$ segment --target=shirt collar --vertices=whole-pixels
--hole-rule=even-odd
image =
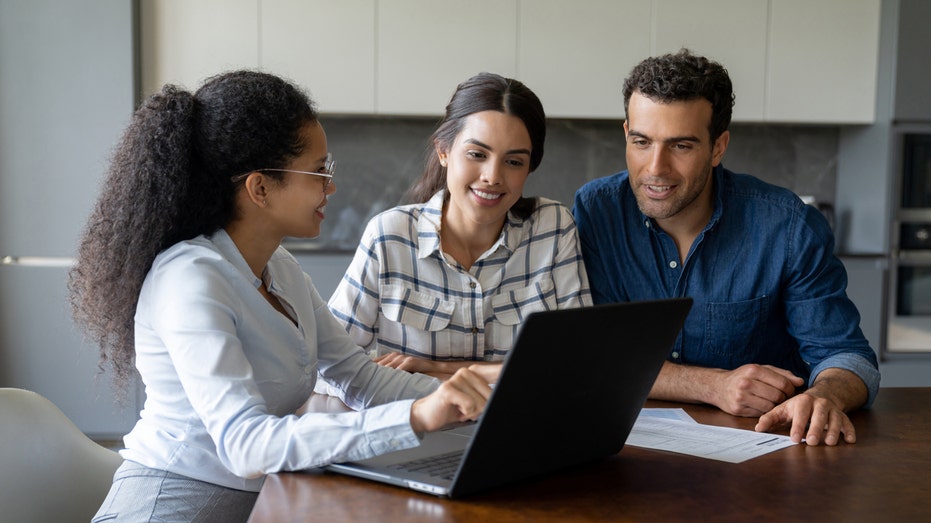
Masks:
[[[424,204],[417,222],[418,242],[418,258],[423,259],[435,253],[442,255],[441,249],[440,234],[442,218],[442,212],[446,191],[440,190]],[[484,259],[502,246],[510,255],[517,248],[522,237],[513,230],[523,226],[524,221],[509,211],[506,217],[501,234],[496,242],[478,260]]]
[[[253,286],[257,289],[262,286],[262,279],[258,278],[253,272],[237,247],[225,229],[221,228],[216,231],[206,238],[212,242],[223,256],[227,260],[249,280],[252,282]]]

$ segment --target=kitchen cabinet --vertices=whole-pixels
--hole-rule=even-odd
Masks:
[[[880,0],[771,0],[765,113],[763,121],[862,124],[872,123],[875,119],[879,46]]]
[[[689,0],[663,0],[655,2],[655,18],[653,40],[653,54],[675,52],[684,47],[721,63],[727,68],[732,81],[736,99],[732,117],[733,121],[758,122],[764,120],[765,104],[768,4],[768,0],[704,0],[700,2]]]
[[[650,3],[627,0],[597,0],[581,2],[568,2],[561,0],[522,0],[520,4],[518,32],[518,77],[540,97],[548,117],[581,118],[624,118],[622,90],[623,81],[632,67],[650,53]]]
[[[369,114],[375,113],[375,49],[376,21],[375,0],[263,0],[260,5],[259,30],[259,62],[264,69],[286,77],[307,89],[321,110],[328,113]]]
[[[260,0],[147,0],[138,2],[140,11],[141,79],[143,97],[158,92],[165,83],[175,83],[193,91],[207,78],[227,70],[243,68],[255,68],[259,67],[258,29],[257,18]]]
[[[870,123],[875,119],[880,0],[705,0],[655,0],[646,3],[629,0],[476,0],[466,5],[453,0],[203,0],[196,2],[153,0],[142,3],[143,88],[146,95],[170,80],[195,88],[206,76],[235,67],[259,67],[288,77],[307,87],[326,113],[439,116],[460,81],[483,70],[520,78],[538,94],[551,118],[623,118],[622,83],[632,66],[645,57],[688,47],[720,62],[730,71],[737,96],[733,120],[740,122],[827,123]]]
[[[472,0],[466,3],[455,0],[391,0],[378,2],[376,104],[376,111],[381,114],[424,115],[438,115],[442,113],[457,85],[469,77],[483,71],[493,72],[506,76],[515,76],[517,68],[517,0]]]

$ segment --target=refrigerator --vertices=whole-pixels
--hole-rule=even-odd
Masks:
[[[0,386],[30,389],[50,399],[85,433],[97,439],[117,439],[130,430],[137,419],[142,397],[137,384],[127,394],[124,404],[115,403],[109,375],[98,372],[98,348],[80,334],[71,320],[66,285],[78,239],[101,186],[109,156],[136,105],[136,2],[127,0],[83,0],[75,3],[56,0],[0,0]]]

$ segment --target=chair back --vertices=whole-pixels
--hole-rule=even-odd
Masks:
[[[102,503],[110,487],[114,473],[123,460],[118,453],[98,445],[84,434],[50,401],[37,393],[15,388],[0,388],[0,492],[0,520],[22,522],[89,522]]]

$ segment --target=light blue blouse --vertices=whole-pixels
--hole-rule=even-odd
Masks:
[[[267,473],[316,467],[333,462],[371,457],[389,451],[417,446],[420,442],[410,427],[410,409],[413,399],[429,394],[439,385],[436,379],[376,365],[356,346],[333,316],[296,260],[283,247],[277,250],[268,263],[262,279],[291,315],[291,319],[276,311],[257,290],[261,286],[227,233],[221,229],[210,237],[201,236],[169,248],[156,258],[141,290],[135,317],[136,365],[145,386],[146,399],[139,422],[125,438],[124,459],[231,488],[258,492]],[[331,383],[347,405],[361,412],[292,414],[309,398],[319,373]]]

